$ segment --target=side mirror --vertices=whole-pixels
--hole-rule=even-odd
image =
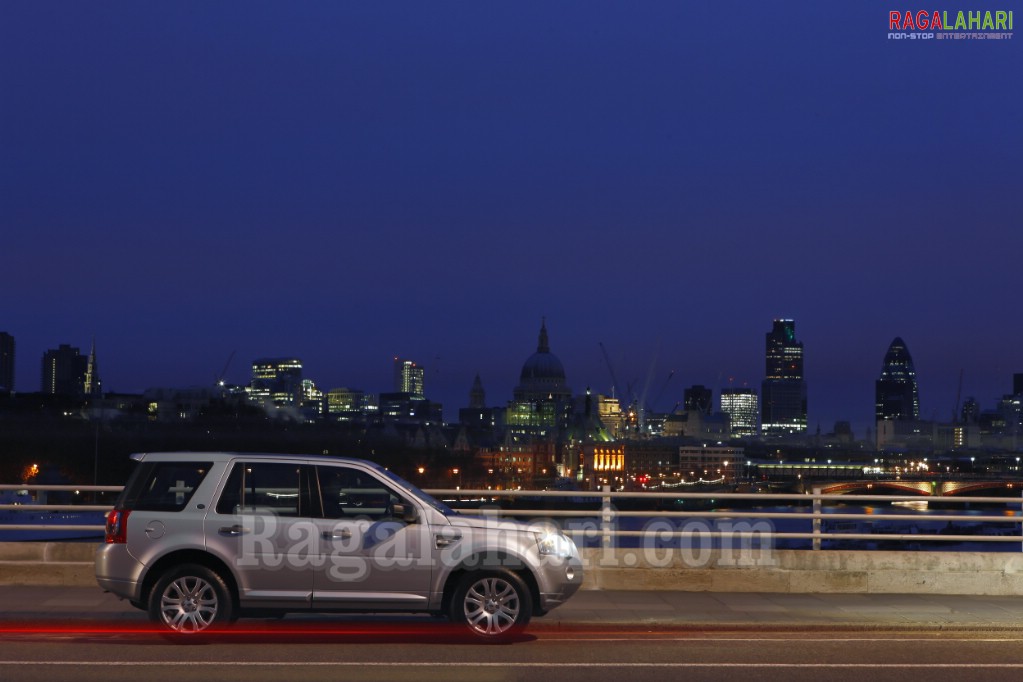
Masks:
[[[416,508],[413,504],[397,503],[393,505],[393,517],[401,520],[408,524],[415,523],[418,519],[418,513]]]

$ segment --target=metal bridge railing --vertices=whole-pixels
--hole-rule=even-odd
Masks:
[[[810,520],[811,532],[771,532],[772,539],[811,540],[813,550],[821,550],[823,540],[856,541],[959,542],[1015,543],[1023,550],[1023,498],[964,496],[926,498],[916,495],[888,495],[824,494],[819,487],[807,494],[739,493],[703,493],[611,492],[606,485],[602,491],[511,491],[444,489],[431,489],[427,492],[458,508],[466,503],[495,502],[500,498],[583,498],[600,503],[600,509],[584,512],[573,510],[484,507],[482,512],[499,516],[567,518],[599,517],[601,543],[606,546],[616,537],[649,537],[648,531],[620,530],[614,527],[614,520],[626,518],[711,519],[769,519]],[[986,534],[924,533],[883,533],[829,532],[824,529],[825,522],[857,521],[869,525],[885,521],[948,523],[999,524],[1002,528]],[[1006,506],[1006,512],[999,514],[930,513],[926,515],[825,511],[825,503],[869,502],[876,507],[898,502],[939,501],[945,504],[964,505],[977,504]],[[759,506],[768,507],[787,502],[794,505],[787,510],[745,510],[741,509],[660,511],[656,510],[628,511],[615,509],[613,500],[634,498],[672,500],[715,501],[726,507],[732,501],[759,502]],[[722,533],[732,538],[764,538],[763,530],[731,529]],[[660,528],[657,532],[660,537],[706,535],[707,529],[688,530],[682,527],[671,534]],[[802,511],[794,503],[804,505],[809,502],[811,511]],[[1004,532],[1006,523],[1015,527],[1011,534]]]
[[[0,523],[0,530],[9,531],[33,531],[104,532],[104,525],[98,524],[15,523],[19,512],[105,512],[111,509],[112,504],[99,505],[93,504],[80,504],[73,502],[58,504],[38,504],[34,502],[30,504],[12,503],[0,505],[0,512],[9,511],[17,512],[7,516],[13,521]],[[93,486],[0,484],[0,493],[25,491],[37,493],[59,492],[76,494],[89,493],[119,493],[124,486]]]
[[[1023,550],[1023,497],[971,497],[948,496],[926,499],[947,505],[998,505],[1006,507],[1002,513],[967,514],[960,512],[920,514],[842,512],[837,505],[853,502],[868,502],[877,507],[899,502],[920,502],[926,500],[915,495],[889,495],[823,494],[819,488],[808,494],[674,492],[612,492],[606,487],[599,491],[564,491],[461,489],[431,489],[427,492],[457,507],[481,507],[471,510],[487,516],[565,519],[598,519],[599,525],[586,531],[592,539],[595,532],[603,545],[609,546],[614,538],[650,536],[646,530],[621,530],[616,527],[617,520],[630,518],[731,520],[784,519],[810,521],[811,532],[771,532],[772,539],[811,540],[813,550],[820,550],[824,540],[865,541],[1017,543]],[[827,531],[824,522],[853,521],[869,525],[887,521],[942,523],[998,524],[997,532],[970,534],[940,533],[864,533]],[[759,507],[775,507],[789,503],[788,509],[666,510],[618,510],[613,501],[638,498],[646,500],[685,501],[714,501],[726,506],[734,502],[757,502]],[[111,505],[68,503],[51,504],[0,504],[0,510],[41,512],[108,511]],[[10,491],[93,493],[119,493],[120,486],[13,485],[2,484],[0,492]],[[517,499],[535,500],[550,498],[568,500],[575,509],[500,508],[499,499]],[[0,530],[32,530],[103,531],[103,525],[12,524],[0,522]],[[684,526],[673,531],[658,527],[658,538],[683,537],[708,534],[706,528],[688,529]],[[763,530],[730,529],[726,532],[730,538],[764,538]],[[1012,533],[1005,532],[1007,525],[1012,527]],[[800,511],[808,504],[810,511]]]

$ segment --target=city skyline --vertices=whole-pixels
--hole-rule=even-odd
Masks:
[[[376,376],[369,384],[347,383],[324,383],[319,372],[296,354],[285,355],[278,359],[258,357],[250,361],[234,357],[229,358],[228,373],[205,384],[197,382],[189,383],[147,384],[133,390],[125,390],[110,383],[103,374],[104,390],[121,393],[140,393],[148,389],[213,387],[218,378],[231,385],[256,387],[262,375],[260,368],[270,362],[288,363],[298,368],[303,378],[314,381],[318,389],[325,394],[331,390],[341,388],[354,389],[370,394],[379,394],[398,389],[397,383],[410,367],[416,370],[417,386],[425,389],[425,398],[443,404],[445,421],[456,422],[458,411],[470,405],[470,394],[475,387],[476,373],[464,390],[456,388],[444,395],[432,392],[423,364],[411,358],[394,356],[383,359],[378,368],[368,368],[367,376]],[[647,389],[648,402],[658,393],[658,404],[648,405],[655,412],[670,412],[673,404],[677,409],[685,409],[687,399],[693,389],[704,389],[703,385],[677,377],[677,372],[671,372],[665,382],[661,376],[651,380]],[[970,397],[976,400],[981,410],[993,410],[1001,397],[1017,392],[1020,372],[1011,372],[1002,379],[1006,388],[996,395],[984,396],[959,392],[957,405],[960,409]],[[840,416],[827,423],[813,421],[813,402],[811,398],[807,431],[812,434],[818,425],[825,434],[839,421],[847,421],[852,424],[857,436],[863,438],[867,429],[874,430],[874,418],[857,420],[849,416]],[[758,399],[763,400],[759,385],[712,385],[706,386],[712,393],[711,403],[712,411],[718,411],[722,393],[729,390],[736,392],[746,389],[754,391]],[[487,407],[503,407],[513,399],[516,390],[502,391],[489,386],[486,378],[481,376],[480,380],[488,398]],[[587,382],[586,386],[572,389],[573,395],[582,395],[587,389],[607,396],[613,393],[611,373],[606,361],[602,360],[600,369],[606,374],[606,383],[602,388],[599,382]],[[905,343],[897,336],[877,364],[883,365],[882,376],[889,370],[894,348],[905,354]],[[541,323],[541,339],[539,349],[544,348],[560,361],[563,353],[552,351],[545,318]],[[919,414],[919,419],[943,422],[952,421],[952,409],[946,414]],[[775,332],[786,329],[791,330],[795,321],[775,319],[773,323]],[[867,406],[858,405],[849,407],[849,413],[872,412],[876,406],[876,400]],[[88,358],[99,357],[94,339],[90,354],[79,356],[83,372]],[[17,393],[49,392],[45,386],[28,389],[18,383]],[[59,349],[52,348],[43,353],[42,360],[45,381],[47,359]],[[877,390],[876,373],[873,378],[864,378],[865,383],[869,383],[872,394]],[[77,356],[79,349],[71,344],[60,344],[60,351],[75,351]],[[768,366],[772,364],[770,340],[773,332],[768,332]],[[637,399],[645,387],[636,385],[632,390]],[[572,382],[572,371],[563,370],[568,384]],[[807,379],[808,392],[812,397],[813,383],[812,378]],[[621,391],[625,389],[626,380],[619,378]],[[22,365],[21,353],[16,353],[17,365]],[[801,356],[803,342],[800,337],[798,343]],[[508,371],[511,376],[517,373],[511,366]],[[623,407],[629,403],[626,396],[622,401]],[[103,361],[104,367],[109,367],[110,361]],[[7,334],[16,341],[16,335]],[[519,361],[510,360],[512,366]],[[272,392],[267,388],[266,396]]]
[[[912,347],[922,419],[951,419],[960,387],[988,410],[1023,367],[1023,321],[1015,306],[1023,228],[1016,196],[1023,181],[1023,92],[1006,77],[1023,67],[1020,41],[889,40],[889,7],[796,0],[783,6],[754,2],[520,2],[503,6],[450,3],[210,3],[191,0],[159,5],[115,1],[101,9],[65,0],[11,0],[0,5],[0,267],[4,274],[0,328],[17,338],[16,386],[33,388],[42,352],[63,343],[87,349],[95,336],[104,390],[139,392],[150,386],[209,385],[222,374],[241,384],[253,358],[297,356],[320,386],[389,387],[392,357],[409,358],[423,366],[426,392],[452,410],[465,403],[477,372],[491,405],[510,400],[543,315],[572,391],[611,391],[602,342],[618,377],[666,411],[693,385],[761,389],[764,332],[775,318],[796,320],[805,352],[809,432],[849,419],[860,434],[873,422],[876,381],[893,336]],[[949,0],[935,0],[934,10],[962,10]]]

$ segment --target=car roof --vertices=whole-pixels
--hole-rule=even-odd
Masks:
[[[259,453],[215,451],[159,451],[157,452],[140,452],[134,453],[129,457],[135,461],[168,461],[201,459],[215,462],[228,461],[239,458],[255,461],[262,460],[324,461],[336,463],[359,464],[379,469],[379,465],[364,459],[327,455],[283,453]]]

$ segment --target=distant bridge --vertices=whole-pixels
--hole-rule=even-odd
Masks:
[[[824,484],[820,487],[823,494],[877,494],[881,495],[902,494],[919,495],[923,497],[937,497],[968,496],[982,492],[989,496],[1020,497],[1023,493],[1023,481],[1007,481],[1003,480],[983,481],[918,481],[896,480],[864,480]]]

